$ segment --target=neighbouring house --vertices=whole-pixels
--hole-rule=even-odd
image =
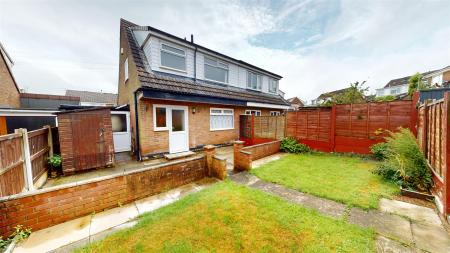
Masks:
[[[79,97],[80,99],[80,105],[83,106],[117,106],[117,94],[112,93],[96,92],[87,91],[75,90],[66,90],[65,96]]]
[[[321,94],[315,99],[311,101],[311,104],[314,105],[320,105],[326,102],[331,100],[333,97],[334,96],[342,94],[351,88],[343,88],[345,89],[334,90],[336,91],[326,92]]]
[[[423,81],[433,87],[449,87],[450,85],[450,65],[441,69],[433,71],[432,72],[427,74],[423,74]]]
[[[276,115],[288,109],[290,105],[282,96],[278,86],[281,76],[253,65],[212,50],[195,43],[192,34],[190,40],[183,39],[149,26],[140,26],[122,19],[120,25],[120,60],[118,90],[118,105],[129,104],[132,129],[135,137],[133,143],[139,157],[163,153],[178,153],[201,147],[208,144],[222,144],[229,143],[239,138],[239,114]]]
[[[58,110],[61,105],[80,105],[80,98],[75,96],[52,95],[48,94],[23,93],[22,93],[20,95],[20,108],[25,109],[51,109]]]
[[[408,88],[409,86],[408,82],[411,76],[406,76],[404,77],[390,80],[383,88],[377,89],[376,90],[376,97],[379,97],[391,95],[396,97],[398,99],[402,99],[406,97],[408,92]],[[429,71],[427,72],[420,74],[424,77],[434,72],[435,71]]]
[[[291,106],[290,107],[291,110],[296,110],[300,108],[300,107],[304,107],[305,106],[305,102],[300,99],[297,97],[293,97],[286,100],[290,103]]]
[[[3,46],[0,41],[0,90],[1,88],[0,97],[0,108],[16,108],[20,107],[20,96],[19,98],[20,91],[13,74],[11,69],[14,64],[12,59],[7,52]]]

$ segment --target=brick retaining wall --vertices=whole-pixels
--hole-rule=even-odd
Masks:
[[[206,177],[208,173],[205,156],[202,156],[150,167],[123,173],[50,188],[0,198],[0,236],[6,237],[12,232],[13,227],[20,224],[35,231],[96,212],[105,210],[177,187]]]
[[[234,169],[237,171],[250,170],[251,168],[252,161],[260,159],[264,157],[272,155],[278,153],[280,150],[281,140],[273,141],[256,145],[244,147],[244,141],[236,141],[234,144]]]

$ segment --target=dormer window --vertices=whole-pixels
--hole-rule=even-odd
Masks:
[[[248,71],[247,74],[247,88],[257,90],[262,90],[262,76],[253,72]]]
[[[175,70],[184,71],[186,71],[186,52],[182,49],[177,48],[165,44],[161,44],[161,66],[167,68]]]
[[[204,71],[205,79],[213,81],[215,81],[223,83],[228,83],[228,77],[229,73],[228,64],[226,64],[218,60],[207,57],[205,57],[204,64]]]
[[[277,93],[278,85],[278,81],[274,79],[270,78],[269,79],[269,92],[272,93]]]

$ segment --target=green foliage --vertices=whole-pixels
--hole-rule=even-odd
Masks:
[[[306,153],[311,152],[311,149],[307,146],[304,144],[298,143],[296,139],[292,137],[287,137],[282,140],[280,148],[283,152],[292,153]]]
[[[375,100],[377,102],[386,102],[393,101],[397,98],[395,96],[391,95],[388,95],[384,96],[376,97]]]
[[[370,148],[371,148],[371,152],[375,158],[375,159],[380,160],[380,161],[385,159],[387,157],[388,151],[388,144],[384,142],[383,142],[372,145]]]
[[[415,91],[428,88],[428,87],[422,80],[422,76],[420,73],[416,73],[409,78],[408,83],[408,95],[411,96]]]
[[[48,164],[52,166],[53,168],[57,168],[61,167],[61,161],[62,163],[61,156],[59,155],[55,155],[53,156],[48,158]]]
[[[399,131],[394,133],[390,132],[390,136],[386,138],[387,142],[386,143],[387,147],[384,152],[385,158],[382,164],[377,168],[376,173],[397,184],[405,188],[414,190],[427,191],[431,187],[432,181],[432,176],[430,171],[427,167],[425,158],[421,151],[416,139],[412,133],[408,129],[400,128]]]
[[[3,240],[1,236],[0,239],[0,249],[4,249],[15,240],[17,241],[15,242],[19,242],[27,238],[28,238],[31,233],[31,229],[30,228],[24,229],[22,225],[18,225],[13,229],[15,229],[13,233],[7,238]]]
[[[369,87],[364,87],[365,82],[367,81],[360,82],[358,81],[354,83],[350,83],[350,87],[348,88],[343,92],[339,94],[337,94],[331,97],[332,98],[321,105],[328,106],[335,104],[341,104],[358,103],[362,103],[366,102],[365,97],[365,93],[368,91]]]

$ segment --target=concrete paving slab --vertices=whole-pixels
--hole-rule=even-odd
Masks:
[[[32,233],[29,238],[20,244],[15,248],[14,252],[20,253],[31,252],[48,252],[59,248],[65,245],[73,243],[89,237],[89,230],[91,219],[91,215],[73,220],[63,223],[41,230]]]
[[[96,214],[92,218],[91,222],[90,235],[94,235],[100,232],[111,228],[127,222],[135,218],[139,215],[138,209],[134,203],[112,209]]]
[[[348,219],[349,222],[355,224],[365,227],[371,227],[377,232],[382,235],[387,237],[396,239],[400,241],[409,245],[413,243],[413,238],[411,230],[411,226],[410,221],[402,217],[396,215],[373,210],[369,211],[365,211],[361,209],[355,208],[351,208]]]
[[[123,229],[130,228],[136,225],[137,223],[138,222],[134,220],[123,224],[116,226],[104,231],[102,231],[94,235],[91,235],[89,238],[89,243],[100,240],[113,233]]]
[[[380,210],[386,212],[392,213],[410,218],[412,220],[416,221],[441,226],[441,221],[438,215],[434,209],[416,205],[409,203],[401,201],[393,200],[382,198],[379,203],[380,203]]]
[[[252,175],[247,172],[241,172],[229,176],[230,180],[231,180],[239,184],[250,185],[255,183],[260,180],[255,176]]]
[[[278,160],[283,157],[287,155],[286,153],[279,153],[272,155],[256,160],[252,162],[252,169],[256,169],[261,166],[270,162]]]
[[[398,242],[382,236],[377,236],[376,241],[376,251],[379,253],[415,253],[416,251],[415,249],[411,247]]]
[[[437,253],[444,252],[450,252],[450,238],[448,232],[441,226],[412,222],[412,232],[414,239],[416,247],[425,250],[429,252]]]

